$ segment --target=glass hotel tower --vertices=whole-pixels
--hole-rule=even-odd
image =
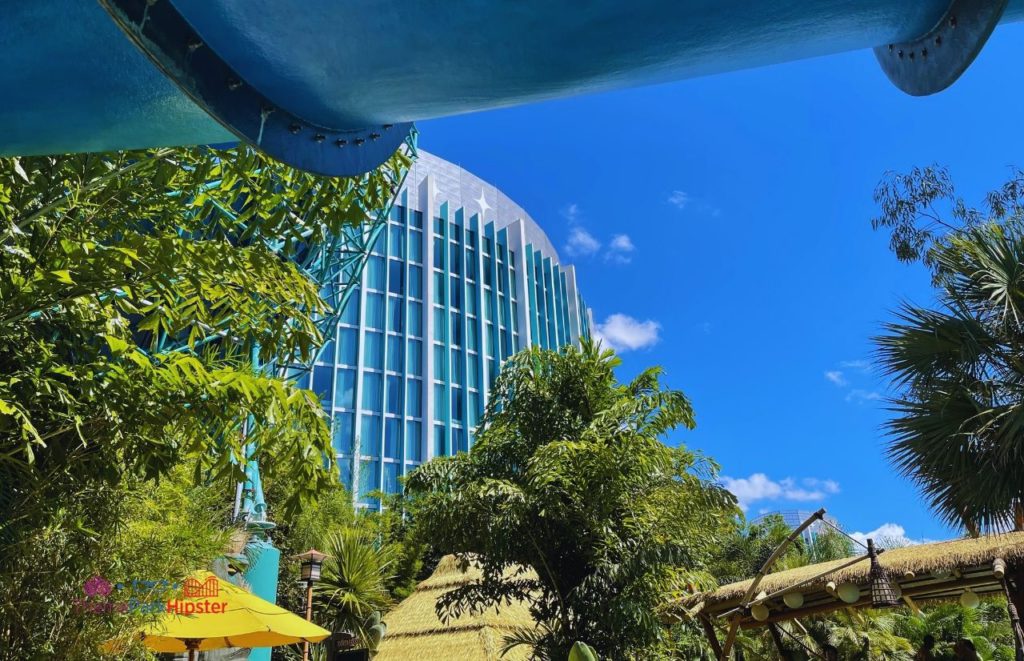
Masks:
[[[373,246],[357,290],[352,293],[312,370],[310,387],[319,394],[330,419],[334,446],[343,482],[362,506],[379,505],[365,495],[377,489],[390,493],[399,491],[399,477],[433,457],[453,454],[472,448],[473,434],[502,361],[529,345],[553,349],[587,337],[592,322],[579,291],[573,266],[560,266],[557,253],[546,235],[526,212],[496,188],[455,165],[421,150],[398,196],[386,227]]]

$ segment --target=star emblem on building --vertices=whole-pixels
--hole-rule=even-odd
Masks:
[[[480,197],[476,200],[480,208],[480,215],[482,220],[487,210],[490,210],[492,207],[487,203],[483,189],[481,188]]]

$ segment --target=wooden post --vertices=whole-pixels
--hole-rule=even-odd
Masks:
[[[728,661],[728,655],[731,650],[738,632],[739,626],[740,616],[738,615],[729,621],[729,627],[725,643],[721,651],[720,661]]]
[[[1001,581],[1007,600],[1007,606],[1012,628],[1014,633],[1017,661],[1024,661],[1024,629],[1021,622],[1021,612],[1024,608],[1024,570],[1019,569],[1013,573],[1015,585],[1011,585],[1010,576],[1004,576]]]
[[[311,621],[312,616],[313,580],[307,580],[306,607],[306,620]],[[302,654],[303,661],[309,661],[309,642],[304,640],[303,643],[303,656]]]
[[[716,659],[722,659],[722,648],[712,623],[707,615],[702,613],[699,617],[699,619]]]

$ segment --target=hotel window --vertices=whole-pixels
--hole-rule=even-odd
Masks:
[[[337,372],[337,385],[335,392],[334,403],[336,407],[340,408],[355,409],[354,401],[356,381],[356,371],[351,369],[339,369]]]
[[[369,372],[364,372],[363,375],[362,409],[370,411],[379,411],[381,406],[382,384],[382,378],[380,374]]]
[[[392,459],[399,459],[402,446],[402,420],[397,418],[385,418],[384,425],[384,457]]]
[[[462,330],[458,312],[452,312],[450,317],[451,327],[451,344],[458,346],[462,346]]]
[[[393,225],[389,227],[389,254],[394,257],[403,258],[405,257],[404,245],[405,241],[405,231],[403,227]]]
[[[358,348],[358,330],[355,329],[341,328],[339,332],[339,349],[338,362],[341,364],[357,366]]]
[[[432,316],[433,320],[433,332],[434,340],[438,342],[446,342],[447,338],[446,325],[446,316],[443,309],[435,307],[434,312]]]
[[[324,336],[327,340],[318,352],[316,362],[327,364],[333,364],[335,361],[335,347],[336,345],[333,332],[329,332]]]
[[[399,471],[400,467],[398,463],[384,462],[384,483],[383,490],[387,493],[399,493]]]
[[[359,477],[359,493],[364,495],[361,499],[362,504],[372,507],[376,507],[379,503],[376,499],[365,496],[368,493],[379,490],[379,461],[367,461],[365,460],[360,462]]]
[[[445,220],[439,217],[434,217],[434,233],[440,236],[445,236]]]
[[[453,447],[453,453],[462,452],[468,452],[468,446],[466,442],[466,435],[464,430],[460,428],[453,428],[452,433],[453,437],[452,441]]]
[[[451,307],[457,310],[462,308],[462,292],[458,277],[452,276],[450,280],[450,291]]]
[[[414,461],[423,461],[423,449],[421,423],[414,421],[410,421],[406,423],[405,434],[406,459]]]
[[[409,214],[409,218],[413,227],[420,228],[422,229],[423,225],[423,213],[420,211],[414,211]]]
[[[433,265],[435,269],[443,270],[444,266],[444,240],[441,238],[435,237],[433,243]]]
[[[452,383],[459,385],[464,385],[464,379],[463,366],[461,358],[461,352],[457,349],[451,349],[451,363]]]
[[[368,293],[366,300],[366,315],[365,322],[367,327],[376,330],[384,330],[384,296],[381,294]]]
[[[399,372],[403,372],[403,354],[404,342],[401,336],[388,336],[387,341],[387,352],[386,363],[388,371]]]
[[[462,261],[459,254],[459,246],[455,243],[450,243],[449,247],[450,251],[449,267],[452,274],[457,275],[461,275],[461,265]]]
[[[397,333],[402,333],[404,329],[403,303],[401,298],[392,296],[388,300],[388,330]]]
[[[372,369],[383,370],[383,333],[367,331],[364,337],[365,344],[363,357],[365,366]]]
[[[413,336],[419,337],[423,335],[422,324],[422,304],[410,301],[408,311],[408,322],[409,334]]]
[[[433,303],[443,306],[445,305],[445,283],[444,274],[440,272],[434,272],[434,280]]]
[[[469,280],[476,280],[477,274],[477,266],[476,253],[473,249],[466,252],[466,278]]]
[[[434,384],[434,420],[438,422],[444,422],[447,411],[447,392],[443,384]]]
[[[493,259],[488,255],[484,260],[484,266],[483,281],[486,286],[493,287],[493,275],[492,271],[493,267]]]
[[[470,320],[466,327],[467,343],[467,349],[471,351],[479,351],[479,335],[476,320]]]
[[[409,417],[422,417],[422,382],[415,379],[408,379],[406,386],[406,412]]]
[[[423,370],[422,342],[419,340],[408,340],[407,368],[408,375],[418,376],[422,376]]]
[[[388,292],[395,294],[404,294],[404,262],[393,259],[389,261],[389,269]]]
[[[351,293],[347,302],[341,311],[340,322],[346,324],[356,326],[359,324],[359,303],[360,297],[358,288],[354,288]]]
[[[333,366],[315,366],[313,369],[313,390],[320,398],[324,406],[329,406],[332,398],[332,389],[334,377],[334,370]]]
[[[409,271],[409,297],[417,299],[423,299],[423,272],[421,267],[417,266],[410,266]]]
[[[367,264],[367,288],[383,291],[385,286],[385,268],[384,259],[380,257],[370,257]]]
[[[462,390],[461,388],[453,387],[451,391],[451,419],[455,421],[461,421],[463,418],[463,407]]]
[[[434,379],[441,381],[446,381],[448,373],[447,362],[447,352],[444,346],[436,343],[433,348],[434,360]]]
[[[333,445],[335,452],[339,453],[350,454],[353,450],[353,435],[354,415],[351,413],[336,413],[334,416],[332,432],[333,436]]]
[[[402,411],[402,395],[403,389],[402,382],[402,378],[398,376],[386,376],[386,412],[397,415],[401,415]]]
[[[379,255],[384,255],[385,253],[384,247],[385,241],[385,233],[381,232],[383,233],[379,234],[373,245],[371,250],[372,254]]]
[[[422,233],[414,230],[410,231],[409,242],[409,261],[416,263],[422,263],[423,242]]]
[[[361,418],[360,441],[360,453],[364,455],[377,456],[378,452],[380,433],[380,417],[377,415],[367,414],[363,414]]]
[[[434,433],[433,441],[434,445],[434,456],[446,456],[446,450],[445,437],[446,431],[444,426],[434,426]]]

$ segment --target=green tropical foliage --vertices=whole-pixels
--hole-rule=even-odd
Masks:
[[[497,379],[472,453],[432,461],[411,473],[406,486],[416,502],[414,513],[423,539],[440,552],[455,553],[481,564],[482,579],[448,593],[439,601],[439,615],[446,619],[518,599],[526,600],[541,627],[509,642],[530,644],[537,658],[565,660],[575,641],[586,641],[604,658],[646,658],[664,637],[657,608],[673,593],[709,583],[706,569],[723,532],[737,514],[734,497],[714,482],[715,466],[684,448],[665,446],[660,439],[672,428],[694,426],[692,406],[681,392],[662,388],[659,368],[647,369],[629,383],[618,383],[614,373],[618,358],[588,341],[559,353],[533,348],[510,358]]]
[[[254,369],[254,363],[308,359],[321,340],[315,320],[327,310],[316,284],[291,261],[346,226],[367,220],[367,209],[382,208],[393,192],[394,177],[409,161],[400,153],[378,171],[357,179],[329,179],[296,172],[247,149],[224,151],[194,148],[0,160],[0,582],[13,596],[0,603],[0,639],[17,643],[16,658],[25,658],[69,638],[80,621],[59,614],[54,602],[36,599],[32,618],[15,613],[29,595],[56,594],[103,562],[103,541],[120,534],[127,489],[141,488],[187,464],[194,484],[228,484],[240,478],[245,442],[258,442],[256,456],[268,478],[290,485],[282,507],[293,510],[333,480],[330,439],[318,398],[284,379]],[[41,547],[59,537],[59,558]],[[26,558],[49,557],[45,572]]]
[[[1024,366],[1019,359],[1024,352],[1024,180],[1020,173],[1001,190],[989,195],[987,213],[973,210],[954,197],[946,174],[931,170],[914,172],[883,197],[883,226],[892,227],[898,254],[908,259],[921,257],[932,269],[937,289],[937,305],[933,308],[904,303],[876,341],[882,370],[891,378],[897,394],[892,400],[893,418],[887,425],[891,436],[888,455],[899,470],[917,483],[936,512],[948,523],[965,526],[974,535],[984,530],[1024,529]],[[920,216],[932,219],[948,230],[939,236],[921,226]],[[945,221],[935,207],[936,199],[948,200],[953,221]]]
[[[345,631],[356,634],[367,648],[375,649],[384,631],[380,616],[392,603],[387,584],[395,556],[394,546],[381,544],[379,539],[364,529],[346,528],[331,535],[325,549],[328,556],[324,563],[322,580],[314,585],[315,591],[314,608],[327,627],[334,631]]]

